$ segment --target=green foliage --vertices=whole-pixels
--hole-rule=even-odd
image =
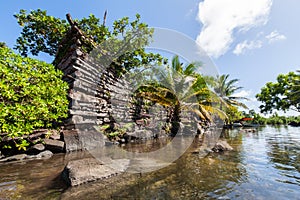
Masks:
[[[39,9],[30,11],[31,12],[27,14],[26,10],[21,9],[19,13],[13,16],[17,19],[19,25],[23,28],[20,36],[17,40],[17,45],[14,47],[24,56],[28,56],[29,53],[36,56],[41,52],[47,53],[51,56],[55,56],[60,42],[66,34],[70,28],[70,24],[65,20],[51,16],[47,15],[47,11],[44,11]],[[92,38],[96,43],[100,43],[110,34],[108,30],[104,25],[100,24],[100,20],[92,14],[87,18],[84,18],[80,20],[75,20],[81,29],[87,36]]]
[[[230,106],[236,106],[240,107],[247,108],[247,106],[239,101],[240,100],[247,100],[247,98],[234,96],[234,94],[235,92],[243,88],[241,87],[236,86],[236,85],[239,80],[240,79],[235,79],[229,80],[229,74],[225,75],[222,75],[217,77],[214,81],[210,81],[211,84],[216,94],[219,96],[220,100],[219,99],[220,104],[220,108],[222,111],[223,107],[229,107],[230,110]]]
[[[112,67],[119,71],[128,70],[154,62],[160,62],[164,59],[159,54],[149,53],[144,50],[144,48],[148,43],[153,33],[153,29],[148,28],[146,24],[140,22],[140,15],[137,14],[134,21],[130,22],[128,16],[115,21],[111,30],[100,22],[100,19],[91,14],[88,18],[76,19],[74,20],[86,37],[92,39],[93,42],[93,46],[102,45],[101,48],[102,52],[110,52],[110,54],[117,53],[114,57],[118,60],[113,60]],[[17,45],[14,47],[24,56],[28,56],[29,54],[36,55],[42,52],[54,56],[57,54],[58,46],[66,34],[70,27],[67,21],[62,19],[47,15],[47,11],[37,10],[33,10],[28,13],[24,10],[20,10],[18,14],[14,15],[22,29],[21,35],[17,40]],[[85,51],[89,52],[92,50],[91,47],[87,47]],[[125,46],[130,51],[124,51]]]
[[[285,75],[283,74],[278,75],[277,80],[277,82],[269,82],[262,88],[260,93],[256,95],[256,98],[263,103],[260,107],[261,112],[264,113],[272,113],[273,109],[286,111],[290,109],[300,112],[300,88],[299,84],[300,80],[299,79],[300,75],[293,72],[289,72],[289,73]]]
[[[265,124],[274,125],[284,125],[292,123],[296,123],[299,124],[300,122],[300,116],[287,116],[289,117],[284,116],[280,116],[275,112],[273,115],[268,118],[266,118],[266,120]]]
[[[39,10],[34,10],[27,14],[25,9],[24,11],[23,9],[17,14],[13,16],[18,20],[18,24],[23,28],[20,36],[17,40],[17,44],[15,47],[21,54],[23,56],[27,56],[29,52],[33,55],[37,55],[41,52],[47,53],[51,56],[55,55],[59,43],[66,33],[69,28],[69,25],[66,20],[59,19],[52,16],[48,16],[46,11]]]
[[[167,124],[170,126],[165,126],[165,130],[175,134],[177,133],[183,112],[196,114],[202,121],[212,121],[212,115],[216,114],[222,117],[223,119],[226,118],[224,112],[213,106],[217,96],[208,88],[204,79],[201,75],[196,72],[196,70],[201,63],[192,63],[184,66],[180,61],[178,56],[175,56],[172,60],[170,65],[168,65],[164,68],[158,69],[155,76],[142,82],[145,83],[139,88],[138,95],[140,97],[147,100],[164,107],[168,111],[167,118],[168,116]]]
[[[298,71],[295,73],[299,73],[295,75],[292,81],[292,84],[291,89],[289,94],[288,92],[288,97],[290,101],[291,106],[292,105],[296,105],[295,106],[299,111],[300,105],[300,70],[296,70]]]
[[[125,127],[113,127],[109,124],[106,124],[99,127],[101,132],[108,137],[109,140],[114,141],[119,141],[122,137],[123,139],[124,134],[126,133],[128,128],[129,128],[134,124],[130,123],[125,125],[123,126]]]
[[[225,121],[226,124],[230,124],[236,121],[238,121],[243,118],[243,115],[241,111],[240,112],[236,106],[229,106],[225,108],[225,112],[227,116],[227,119]]]
[[[105,125],[100,126],[100,130],[103,131],[104,131],[110,128],[110,125],[109,124],[105,124]]]
[[[125,130],[129,130],[133,128],[134,127],[134,123],[125,123],[127,124],[123,125],[123,127]]]
[[[6,44],[4,42],[0,42],[0,48],[6,47]]]
[[[107,136],[109,139],[114,141],[115,140],[120,140],[126,132],[126,129],[124,128],[119,128],[121,129],[117,129],[113,131],[107,133]]]
[[[264,125],[267,124],[267,118],[263,117],[259,114],[257,113],[252,109],[248,111],[248,112],[247,114],[244,110],[242,113],[243,117],[249,118],[253,118],[253,121],[252,119],[251,123],[256,124]]]
[[[253,110],[251,110],[247,113],[243,112],[244,117],[248,117],[253,118],[253,121],[250,121],[255,124],[266,125],[286,125],[290,123],[300,123],[300,116],[279,116],[277,112],[268,117],[264,117],[257,113]]]
[[[2,47],[0,50],[0,133],[5,133],[7,137],[12,138],[19,149],[25,149],[27,145],[25,139],[34,129],[42,127],[51,127],[52,123],[67,116],[67,107],[68,105],[66,89],[67,91],[67,84],[61,80],[62,74],[60,71],[56,70],[53,65],[30,58],[24,58],[14,53],[8,47]]]

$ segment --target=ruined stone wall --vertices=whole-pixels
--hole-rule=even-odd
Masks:
[[[99,126],[107,124],[120,127],[126,123],[135,121],[140,132],[141,126],[155,126],[149,122],[145,122],[145,118],[152,119],[156,118],[163,123],[166,122],[167,111],[154,111],[150,113],[144,109],[143,104],[139,107],[133,107],[138,105],[132,105],[132,92],[128,80],[122,77],[120,78],[109,63],[103,62],[97,56],[90,56],[85,52],[90,52],[95,46],[92,39],[87,38],[81,31],[79,27],[70,20],[71,28],[67,33],[65,37],[59,45],[57,54],[54,62],[55,66],[63,72],[63,80],[67,82],[69,86],[68,96],[69,102],[69,116],[64,122],[64,127],[63,136],[66,146],[66,152],[72,151],[83,150],[89,147],[95,147],[104,145],[105,141],[99,138],[100,133],[96,130]],[[130,131],[135,132],[135,128]],[[99,63],[96,59],[100,60]]]
[[[65,124],[66,129],[85,128],[95,125],[100,125],[111,122],[115,118],[126,119],[130,118],[128,110],[125,106],[130,98],[127,94],[130,94],[126,81],[121,79],[117,79],[115,73],[108,67],[104,66],[100,66],[92,61],[92,58],[90,58],[82,52],[78,46],[74,46],[64,58],[57,66],[64,74],[63,80],[69,84],[69,117]]]
[[[69,102],[69,116],[64,122],[64,139],[66,143],[66,151],[82,150],[87,146],[92,146],[98,143],[98,141],[89,141],[100,133],[95,132],[95,126],[114,123],[119,120],[131,120],[130,113],[126,107],[130,98],[128,94],[130,94],[126,80],[116,78],[116,74],[112,69],[97,62],[85,52],[87,46],[91,44],[90,40],[83,35],[78,27],[74,24],[73,24],[60,45],[54,63],[63,73],[63,80],[67,82],[69,86],[68,96]],[[89,144],[83,144],[87,142]]]

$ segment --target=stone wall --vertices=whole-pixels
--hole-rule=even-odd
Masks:
[[[67,82],[69,86],[68,96],[69,102],[69,115],[68,119],[64,121],[64,138],[66,142],[66,151],[81,150],[85,148],[84,142],[80,141],[83,137],[87,139],[84,141],[91,140],[85,137],[91,137],[91,132],[95,131],[95,126],[114,123],[117,119],[129,120],[131,113],[126,107],[130,98],[128,94],[130,94],[126,81],[116,77],[116,72],[109,67],[96,61],[85,52],[86,47],[92,44],[92,41],[84,36],[76,24],[72,24],[71,28],[66,35],[60,45],[54,62],[57,68],[61,70],[64,73],[63,80]]]
[[[160,130],[154,130],[158,124],[164,124],[167,120],[167,111],[163,109],[151,107],[153,113],[149,113],[141,104],[139,107],[134,107],[131,96],[132,92],[128,81],[124,77],[120,77],[110,63],[106,61],[105,55],[98,59],[98,54],[91,56],[96,51],[90,51],[96,49],[92,39],[90,39],[84,35],[76,23],[69,19],[71,26],[65,37],[60,44],[58,50],[54,64],[64,73],[63,80],[67,82],[69,86],[68,96],[69,102],[69,116],[64,122],[63,138],[65,142],[67,152],[81,150],[101,146],[105,144],[105,139],[99,138],[101,134],[98,132],[99,126],[108,124],[112,127],[118,126],[119,127],[129,122],[135,121],[134,126],[137,125],[137,130],[131,129],[131,135],[138,131],[146,133],[150,128],[152,133],[148,135],[155,135],[160,134]],[[140,127],[145,127],[143,132]],[[187,122],[192,120],[183,120]]]

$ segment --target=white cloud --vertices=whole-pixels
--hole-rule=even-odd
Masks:
[[[199,3],[198,19],[203,25],[202,29],[196,40],[201,47],[211,56],[218,57],[226,53],[229,49],[233,41],[233,30],[241,31],[245,31],[255,26],[261,25],[265,24],[268,20],[269,15],[273,0],[209,0],[205,0]]]
[[[248,42],[246,39],[244,42],[237,44],[233,52],[234,54],[238,55],[242,54],[247,50],[257,49],[262,47],[262,41],[258,40]]]
[[[239,55],[245,53],[246,50],[249,50],[261,48],[266,41],[264,40],[267,39],[268,43],[272,43],[278,41],[287,39],[286,38],[286,36],[282,34],[275,30],[276,31],[271,32],[269,35],[263,36],[264,34],[265,33],[261,32],[256,36],[258,37],[262,36],[266,39],[258,40],[249,41],[249,42],[246,40],[236,45],[235,49],[233,51],[234,54]]]
[[[252,91],[248,90],[241,90],[241,91],[234,94],[231,96],[238,97],[244,97],[248,98],[252,93]]]
[[[276,30],[270,33],[270,34],[266,36],[266,38],[269,42],[270,43],[277,42],[275,41],[285,40],[286,38],[286,36],[282,34],[281,34]]]

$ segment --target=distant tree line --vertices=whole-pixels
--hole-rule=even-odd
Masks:
[[[289,125],[299,126],[300,124],[300,116],[281,116],[276,112],[274,112],[271,116],[267,117],[262,116],[261,114],[257,113],[253,110],[249,110],[248,112],[242,112],[242,116],[245,117],[249,118],[253,118],[253,120],[251,122],[255,124],[266,125],[286,125],[291,124]]]

